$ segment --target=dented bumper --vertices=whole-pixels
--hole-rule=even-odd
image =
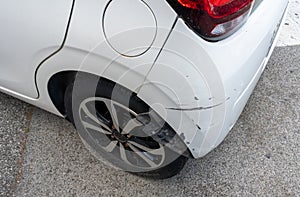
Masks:
[[[219,42],[211,43],[203,40],[187,27],[181,19],[178,20],[155,64],[149,73],[146,81],[137,94],[162,116],[174,129],[182,138],[195,158],[202,157],[222,142],[237,120],[260,77],[267,63],[273,49],[288,2],[287,0],[279,1],[265,0],[254,11],[247,22],[240,30],[230,37]]]

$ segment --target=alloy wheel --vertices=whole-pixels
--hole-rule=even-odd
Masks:
[[[161,166],[165,159],[165,150],[164,146],[153,139],[152,135],[146,132],[146,123],[139,118],[141,114],[136,113],[127,107],[115,101],[106,98],[98,97],[91,97],[82,101],[79,107],[79,115],[81,123],[85,130],[101,150],[114,155],[118,159],[122,161],[131,167],[148,171],[153,170]],[[142,116],[150,119],[149,114],[146,113]]]

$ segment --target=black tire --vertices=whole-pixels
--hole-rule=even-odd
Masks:
[[[181,171],[187,161],[189,153],[185,145],[180,138],[167,123],[166,123],[145,103],[129,90],[119,85],[98,77],[85,74],[78,74],[74,83],[70,84],[67,88],[65,94],[65,106],[67,118],[73,123],[87,148],[99,159],[103,160],[103,158],[116,167],[137,175],[160,179],[172,177]]]

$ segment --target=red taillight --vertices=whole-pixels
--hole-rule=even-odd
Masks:
[[[178,0],[178,1],[182,6],[193,9],[199,9],[197,8],[201,6],[200,5],[199,1],[195,0]]]
[[[185,22],[203,37],[210,40],[219,40],[229,35],[235,30],[244,22],[248,15],[251,9],[254,0],[167,0],[174,8],[178,13],[185,21]]]

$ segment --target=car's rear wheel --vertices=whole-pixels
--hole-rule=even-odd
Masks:
[[[74,124],[80,135],[84,143],[95,156],[106,161],[116,167],[136,174],[156,178],[168,178],[178,173],[185,165],[187,157],[182,154],[187,152],[185,145],[168,124],[165,123],[153,110],[134,94],[126,88],[115,84],[107,80],[100,80],[96,77],[78,76],[74,83],[70,84],[67,89],[65,95],[65,106],[68,119]]]

